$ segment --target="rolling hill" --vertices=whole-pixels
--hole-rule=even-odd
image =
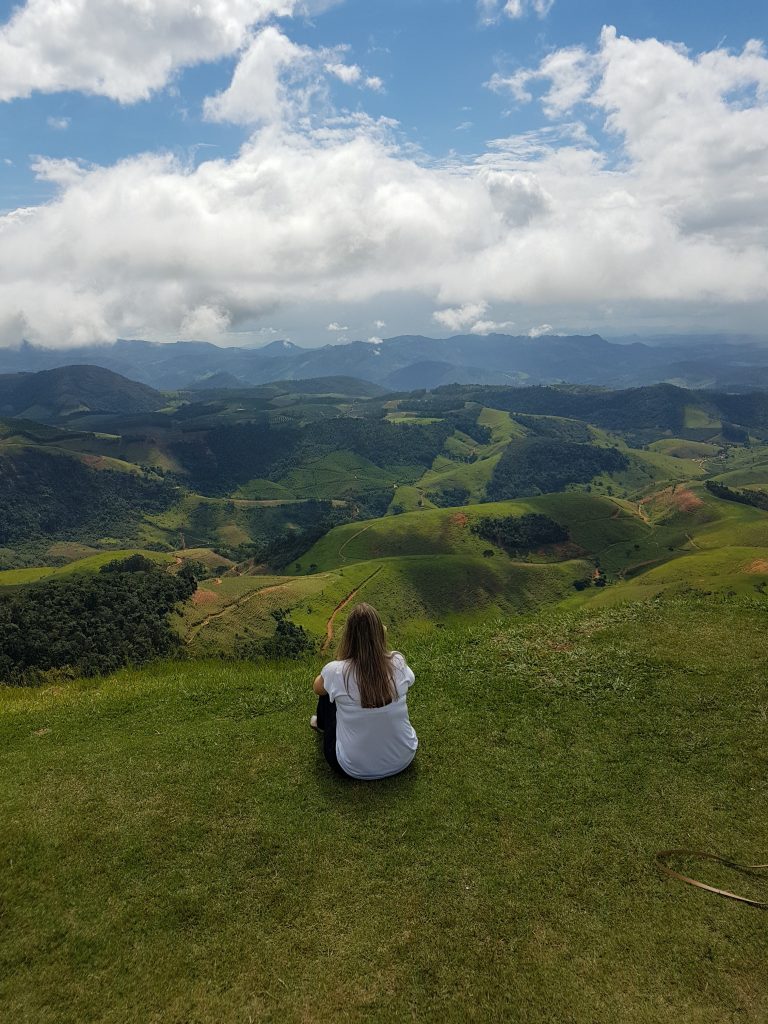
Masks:
[[[12,374],[0,376],[0,415],[45,422],[55,422],[77,414],[92,413],[141,413],[155,411],[163,407],[167,400],[152,388],[95,365],[67,365],[62,367],[33,373]]]
[[[688,587],[761,593],[765,512],[716,497],[699,484],[706,479],[753,487],[768,486],[768,447],[762,441],[766,396],[694,392],[666,385],[616,392],[592,388],[451,386],[427,393],[382,394],[380,388],[344,376],[180,396],[161,410],[70,417],[67,429],[11,419],[0,425],[0,463],[6,530],[0,536],[0,567],[41,578],[61,563],[131,548],[149,549],[206,567],[199,594],[178,625],[193,654],[235,651],[247,639],[266,637],[275,626],[270,613],[282,606],[320,642],[342,622],[349,599],[360,593],[381,606],[391,623],[526,612],[562,600],[611,602]],[[568,544],[511,557],[472,531],[482,518],[545,514],[569,531]]]

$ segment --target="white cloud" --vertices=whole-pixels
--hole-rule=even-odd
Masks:
[[[520,69],[508,76],[495,73],[487,84],[493,90],[499,92],[507,91],[519,102],[529,102],[533,98],[529,88],[532,82],[547,81],[551,85],[542,102],[548,116],[555,117],[570,110],[579,102],[586,99],[592,88],[595,75],[599,72],[599,64],[594,55],[580,47],[569,47],[554,52],[547,56],[536,69]]]
[[[362,71],[358,65],[349,65],[341,63],[330,63],[325,65],[325,70],[346,84],[354,84],[360,81],[362,77]]]
[[[274,123],[290,117],[296,108],[306,108],[312,89],[311,80],[317,76],[317,53],[309,48],[296,45],[287,36],[274,26],[268,26],[254,36],[239,60],[228,88],[216,96],[207,98],[204,103],[204,113],[207,119],[214,121],[226,121],[243,124]]]
[[[385,321],[379,319],[374,321],[373,326],[378,329],[382,329],[387,326]]]
[[[478,0],[477,6],[483,22],[487,24],[494,23],[504,16],[513,19],[520,19],[532,12],[540,18],[545,18],[554,4],[555,0]]]
[[[380,89],[380,80],[366,78],[358,65],[347,64],[338,59],[345,47],[315,49],[294,44],[283,31],[274,26],[267,26],[253,35],[239,59],[229,86],[219,94],[204,100],[204,113],[207,119],[248,125],[296,122],[319,109],[327,118],[332,112],[328,94],[327,77],[335,78],[350,86]]]
[[[383,339],[379,336],[372,336],[367,339],[367,343],[374,345],[379,345],[383,343]]]
[[[528,332],[528,337],[535,338],[554,334],[554,330],[553,326],[545,323],[531,328]]]
[[[0,100],[10,100],[39,91],[48,93],[71,90],[106,96],[124,103],[137,102],[166,85],[178,69],[234,54],[246,43],[250,29],[275,17],[285,17],[328,7],[333,0],[194,0],[52,0],[28,0],[14,11],[9,20],[0,28]]]
[[[331,322],[326,329],[328,332],[332,332],[336,333],[341,332],[345,332],[349,330],[349,327],[340,324],[336,322]]]
[[[326,72],[348,85],[358,85],[379,92],[383,90],[384,84],[382,79],[377,76],[366,76],[358,64],[346,64],[338,61],[326,63],[325,68]]]
[[[227,311],[204,304],[202,304],[188,311],[182,320],[179,332],[180,338],[188,340],[213,340],[226,333],[231,323],[231,318]]]
[[[631,40],[606,29],[595,51],[551,53],[528,81],[530,93],[544,91],[550,128],[497,141],[484,156],[470,163],[435,164],[398,145],[387,125],[360,114],[327,120],[312,130],[286,118],[297,102],[282,78],[257,103],[268,121],[232,159],[207,159],[193,167],[165,155],[146,154],[105,167],[41,159],[36,172],[58,188],[48,204],[0,215],[0,339],[64,345],[129,336],[169,339],[274,321],[275,310],[344,310],[366,305],[365,322],[386,304],[430,302],[441,327],[456,332],[500,329],[489,311],[508,308],[519,321],[567,323],[610,305],[617,319],[628,310],[637,318],[726,315],[735,330],[742,311],[768,308],[768,60],[757,43],[736,54],[721,50],[695,55],[656,40]],[[603,152],[576,119],[570,105],[589,110],[612,136],[611,153]],[[580,68],[590,68],[588,88],[582,84]],[[281,32],[268,27],[276,51]],[[310,51],[315,69],[320,51]]]
[[[499,322],[491,320],[479,320],[471,326],[470,333],[484,336],[493,333],[503,333],[509,330],[515,326],[515,321],[503,321]]]
[[[53,129],[59,131],[66,131],[69,127],[72,120],[68,117],[59,117],[49,116],[47,119],[48,126]]]
[[[453,332],[459,332],[469,327],[485,315],[489,307],[486,301],[467,303],[459,307],[443,309],[433,312],[433,320],[441,326]]]
[[[488,303],[484,302],[467,303],[459,307],[443,309],[433,312],[433,320],[441,326],[455,333],[467,331],[472,334],[483,335],[504,331],[514,326],[514,321],[507,321],[499,322],[485,318],[489,308]]]

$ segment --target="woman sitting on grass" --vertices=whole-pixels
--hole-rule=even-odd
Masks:
[[[406,695],[415,677],[402,655],[388,650],[385,629],[377,610],[362,602],[354,607],[347,620],[337,654],[339,659],[328,663],[314,682],[313,689],[319,698],[316,715],[309,720],[313,728],[322,730],[324,754],[329,765],[340,774],[356,779],[371,780],[395,775],[407,768],[415,756],[418,740],[409,720]]]

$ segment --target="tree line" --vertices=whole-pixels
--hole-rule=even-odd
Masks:
[[[194,593],[197,583],[193,573],[185,566],[175,576],[141,555],[108,564],[97,573],[81,574],[35,584],[0,595],[0,683],[15,685],[34,685],[56,676],[92,676],[111,672],[127,665],[139,665],[156,658],[170,656],[179,650],[181,642],[171,623],[171,613]]]

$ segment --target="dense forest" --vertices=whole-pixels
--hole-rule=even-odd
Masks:
[[[558,440],[533,438],[517,444],[513,443],[504,452],[494,470],[488,489],[489,500],[503,500],[561,491],[570,484],[587,483],[597,475],[621,471],[629,465],[626,455],[614,448],[605,448]]]
[[[177,498],[177,490],[170,481],[156,477],[147,478],[136,473],[91,469],[77,459],[29,447],[12,454],[0,454],[0,546],[33,542],[38,538],[79,540],[84,543],[93,543],[104,537],[122,538],[133,534],[138,513],[155,513],[167,510]]]
[[[719,482],[710,480],[705,482],[707,489],[718,498],[754,507],[768,512],[768,493],[759,489],[751,490],[735,490]]]
[[[179,649],[180,641],[169,620],[170,614],[177,605],[191,597],[197,586],[194,576],[185,568],[175,576],[140,555],[121,562],[110,563],[97,573],[80,575],[33,585],[0,595],[0,682],[20,685],[38,683],[57,670],[86,677],[108,672],[129,664],[141,664],[157,657],[169,656]]]
[[[455,407],[459,401],[471,401],[508,411],[517,418],[518,414],[548,415],[581,420],[607,429],[627,432],[661,430],[679,434],[686,430],[686,411],[689,406],[709,411],[715,421],[721,419],[733,424],[758,428],[768,428],[768,393],[754,392],[733,394],[711,391],[694,391],[661,382],[655,385],[623,390],[609,390],[597,387],[565,385],[556,386],[504,387],[469,385],[450,385],[438,388],[433,393],[416,400],[409,400],[409,406],[417,404],[422,415],[430,415],[430,411]]]
[[[497,545],[511,555],[518,555],[548,544],[562,543],[569,539],[568,530],[546,515],[535,513],[518,516],[494,517],[484,517],[471,526],[472,532],[484,539]]]
[[[312,458],[339,451],[351,451],[378,466],[418,465],[429,466],[454,429],[448,422],[425,424],[394,424],[382,418],[370,418],[338,416],[298,427],[292,424],[274,426],[266,417],[242,424],[225,424],[174,443],[172,451],[187,471],[192,488],[211,495],[227,494],[243,483],[258,478],[279,479]]]

